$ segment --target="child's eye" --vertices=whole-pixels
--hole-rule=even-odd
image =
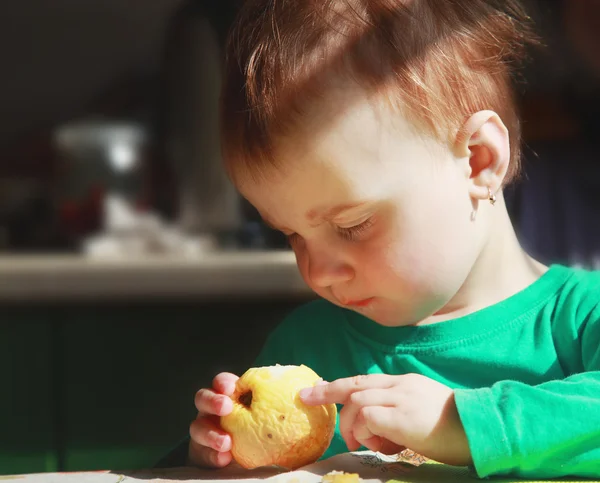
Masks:
[[[373,224],[373,218],[369,218],[357,225],[350,227],[336,227],[338,234],[344,239],[350,241],[358,241]]]

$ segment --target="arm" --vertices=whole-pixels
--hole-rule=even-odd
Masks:
[[[551,381],[535,386],[531,386],[515,381],[501,381],[489,388],[455,391],[456,405],[468,439],[475,468],[480,477],[509,474],[520,477],[549,478],[564,476],[600,477],[600,308],[579,328],[581,352],[584,371],[559,381]]]

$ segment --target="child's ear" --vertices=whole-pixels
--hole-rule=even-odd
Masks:
[[[490,192],[494,193],[501,187],[510,162],[510,143],[508,130],[498,115],[492,111],[486,110],[477,112],[468,119],[459,132],[456,142],[456,152],[458,156],[465,159],[466,171],[469,177],[469,189],[472,198],[481,200],[488,199]]]

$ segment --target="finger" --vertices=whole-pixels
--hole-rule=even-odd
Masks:
[[[233,459],[231,452],[219,452],[205,446],[200,445],[192,440],[189,447],[188,457],[191,464],[195,466],[207,468],[222,468],[228,465]]]
[[[340,412],[340,432],[350,451],[354,451],[364,444],[364,438],[359,442],[354,434],[354,427],[358,424],[357,420],[362,407],[371,406],[394,406],[397,401],[397,395],[392,391],[388,389],[369,389],[355,392],[350,395],[349,400],[344,406]]]
[[[226,372],[222,372],[216,376],[213,380],[213,389],[218,393],[230,396],[234,394],[236,384],[239,378],[237,375],[230,373]]]
[[[397,454],[405,450],[406,448],[405,446],[399,445],[385,438],[381,438],[382,445],[379,451],[380,452],[387,455],[392,455]]]
[[[310,388],[306,388],[300,391],[300,396],[304,403],[310,405],[333,404],[331,403],[346,404],[351,394],[358,391],[378,388],[383,389],[388,388],[393,386],[395,382],[395,376],[391,376],[382,374],[375,374],[371,375],[364,375],[347,378],[339,379],[327,384],[319,385]]]
[[[352,404],[348,404],[343,406],[339,414],[339,425],[340,433],[346,444],[349,451],[355,451],[359,449],[362,444],[356,440],[353,433],[353,429],[356,419],[361,408],[358,406]]]
[[[372,451],[381,453],[387,455],[395,455],[405,450],[407,447],[399,445],[380,436],[374,436],[366,440],[361,443],[363,446]]]
[[[189,432],[192,440],[199,445],[211,448],[220,452],[227,452],[231,450],[232,442],[230,435],[217,426],[214,422],[204,417],[200,417],[191,423]]]
[[[359,446],[363,446],[372,451],[390,455],[397,454],[407,448],[374,433],[371,428],[370,429],[364,414],[369,411],[361,409],[357,412],[357,416],[355,422],[355,426],[353,430],[353,438],[357,441]]]
[[[394,428],[397,427],[396,415],[394,413],[394,408],[378,406],[368,406],[361,409],[360,417],[364,419],[365,424],[370,432],[373,434],[389,440],[398,444],[402,443],[397,440],[400,436]]]
[[[368,425],[364,414],[366,408],[358,408],[357,415],[352,430],[352,434],[355,440],[361,445],[372,451],[379,452],[383,445],[381,438],[372,432]]]
[[[229,396],[215,393],[212,389],[200,389],[195,396],[195,405],[199,413],[209,415],[224,416],[230,413],[233,409],[233,402]]]
[[[374,389],[368,389],[352,393],[349,398],[349,402],[360,407],[373,406],[396,406],[400,400],[400,396],[398,391],[387,388],[383,389],[379,387]]]

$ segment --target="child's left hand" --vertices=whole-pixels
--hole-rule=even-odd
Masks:
[[[466,436],[455,405],[454,390],[421,374],[393,375],[374,374],[341,379],[302,390],[300,396],[306,404],[313,405],[336,403],[345,405],[340,412],[340,431],[350,451],[356,451],[361,445],[373,451],[400,450],[407,448],[433,460],[451,465],[464,466],[471,464],[471,456]]]

